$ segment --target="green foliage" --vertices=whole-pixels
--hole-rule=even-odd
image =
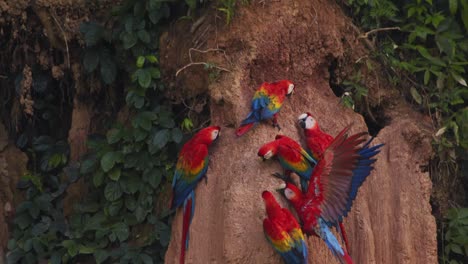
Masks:
[[[448,228],[445,234],[445,245],[442,260],[443,263],[457,264],[458,263],[465,263],[468,259],[468,208],[454,208],[449,211],[447,219],[448,223]]]
[[[127,124],[113,124],[104,136],[93,135],[88,138],[87,144],[89,151],[77,165],[68,165],[68,144],[48,136],[37,137],[31,145],[29,153],[33,161],[30,172],[25,175],[20,187],[26,189],[26,199],[19,207],[15,218],[13,235],[8,244],[8,263],[36,263],[43,260],[52,263],[79,263],[84,259],[101,263],[162,263],[170,238],[170,213],[164,203],[178,148],[184,136],[183,130],[190,131],[193,127],[191,120],[186,118],[178,124],[171,105],[161,92],[166,88],[160,79],[158,52],[158,42],[161,24],[170,18],[169,2],[152,0],[126,1],[112,10],[112,15],[105,23],[89,22],[83,23],[80,28],[86,45],[83,55],[84,69],[89,77],[97,77],[106,85],[115,85],[117,81],[125,84],[125,99],[131,117]],[[82,201],[75,204],[73,213],[66,220],[63,214],[63,196],[69,185],[80,178],[87,184],[87,192]],[[17,141],[27,148],[27,140],[20,137]],[[192,2],[186,1],[191,9]]]
[[[365,98],[368,94],[368,90],[363,83],[362,76],[360,71],[357,71],[356,73],[347,80],[344,80],[341,84],[344,88],[345,92],[342,98],[342,103],[346,106],[355,109],[355,107],[356,103],[360,103],[363,99],[364,96]]]
[[[235,9],[239,2],[243,3],[241,4],[246,4],[250,1],[246,0],[240,0],[242,1],[236,0],[218,0],[218,10],[225,14],[226,18],[226,24],[230,24],[235,13]]]
[[[52,138],[44,136],[35,139],[29,152],[34,154],[31,166],[32,171],[23,176],[22,180],[17,184],[19,188],[26,189],[26,200],[17,207],[14,222],[15,223],[11,238],[8,243],[8,248],[10,252],[7,259],[8,263],[37,263],[38,260],[45,259],[49,259],[54,263],[53,259],[60,259],[66,255],[65,250],[59,246],[62,240],[67,239],[68,235],[68,230],[66,222],[62,209],[62,203],[63,195],[69,185],[78,179],[78,169],[72,166],[64,167],[68,160],[68,146],[63,142],[57,142],[56,144]]]
[[[462,162],[463,156],[468,149],[468,109],[467,105],[468,91],[466,76],[468,69],[468,2],[464,0],[436,1],[430,0],[347,0],[346,2],[355,18],[365,30],[380,29],[373,37],[377,47],[375,54],[371,54],[372,58],[380,60],[388,68],[387,77],[395,86],[399,87],[409,100],[413,101],[419,108],[432,116],[439,130],[434,134],[434,146],[440,166],[447,169],[442,175],[452,175],[457,178],[457,162]],[[447,219],[449,227],[445,236],[445,246],[442,250],[443,263],[467,263],[468,211],[464,209],[451,209]],[[386,30],[387,27],[399,27],[400,30]],[[452,179],[445,179],[452,183]],[[352,82],[351,86],[356,87]]]
[[[414,102],[434,114],[441,129],[436,140],[437,149],[440,154],[457,148],[468,149],[466,118],[467,113],[466,102],[468,95],[467,81],[465,76],[468,69],[468,2],[461,0],[444,1],[420,0],[401,1],[395,0],[374,1],[370,0],[350,0],[346,2],[364,29],[372,29],[379,27],[399,27],[402,31],[389,31],[379,34],[377,45],[379,49],[375,57],[380,59],[391,68],[398,77],[388,76],[397,84],[412,83],[412,86],[398,86],[407,88],[407,92]]]

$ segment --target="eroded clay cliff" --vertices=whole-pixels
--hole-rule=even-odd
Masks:
[[[209,93],[210,99],[211,124],[222,125],[221,137],[212,149],[207,184],[201,183],[196,190],[197,207],[190,231],[190,245],[186,258],[186,263],[281,263],[279,256],[268,245],[262,232],[262,222],[265,214],[260,192],[277,188],[280,182],[269,174],[281,170],[276,162],[262,162],[256,155],[258,148],[264,143],[273,139],[278,131],[266,122],[240,138],[235,138],[234,129],[248,112],[251,97],[256,87],[264,81],[291,79],[296,83],[296,92],[285,104],[280,113],[281,133],[299,140],[301,135],[294,121],[301,112],[309,111],[316,117],[325,131],[335,136],[345,125],[353,123],[352,132],[366,131],[367,127],[362,116],[342,106],[330,87],[330,69],[332,61],[357,59],[365,54],[369,44],[356,39],[360,33],[334,1],[316,0],[284,0],[254,4],[239,9],[231,26],[202,21],[200,28],[178,26],[161,40],[162,63],[167,65],[165,76],[173,76],[177,70],[189,62],[187,56],[190,45],[176,43],[178,34],[185,34],[184,38],[191,36],[195,47],[201,50],[220,47],[226,54],[214,53],[199,57],[199,61],[216,61],[230,70],[215,81],[211,80],[207,90],[192,90],[204,85],[191,85],[185,81],[194,73],[203,74],[201,66],[189,67],[175,79],[174,88],[186,91],[190,94]],[[368,85],[373,95],[371,100],[384,101],[384,113],[388,121],[373,143],[386,143],[379,156],[374,171],[361,188],[350,215],[345,222],[351,246],[351,255],[356,263],[437,263],[436,226],[429,202],[431,184],[428,173],[421,170],[420,166],[427,163],[431,155],[428,120],[413,111],[398,95],[393,88],[377,78],[370,78]],[[182,219],[179,211],[173,223],[172,239],[166,255],[166,263],[177,263],[179,258]],[[336,263],[324,244],[312,236],[309,240],[310,263]],[[205,42],[199,44],[201,31]]]

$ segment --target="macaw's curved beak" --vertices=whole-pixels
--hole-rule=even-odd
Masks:
[[[305,129],[306,123],[305,125],[305,120],[302,119],[298,121],[299,124],[301,128]]]
[[[284,192],[285,188],[279,188],[275,189],[275,191],[284,196]]]

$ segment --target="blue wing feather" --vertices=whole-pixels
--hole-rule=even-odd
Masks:
[[[182,205],[186,199],[195,188],[197,184],[206,173],[208,169],[208,155],[204,160],[204,165],[201,171],[194,177],[192,181],[188,181],[183,177],[189,172],[185,171],[176,169],[172,185],[173,189],[173,201],[172,208],[176,208]]]

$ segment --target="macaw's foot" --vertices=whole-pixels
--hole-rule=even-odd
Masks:
[[[275,122],[271,125],[274,127],[278,129],[279,132],[281,129],[280,125],[276,122]]]
[[[278,172],[274,173],[271,175],[282,180],[286,182],[289,182],[290,180],[290,176],[289,176]]]

